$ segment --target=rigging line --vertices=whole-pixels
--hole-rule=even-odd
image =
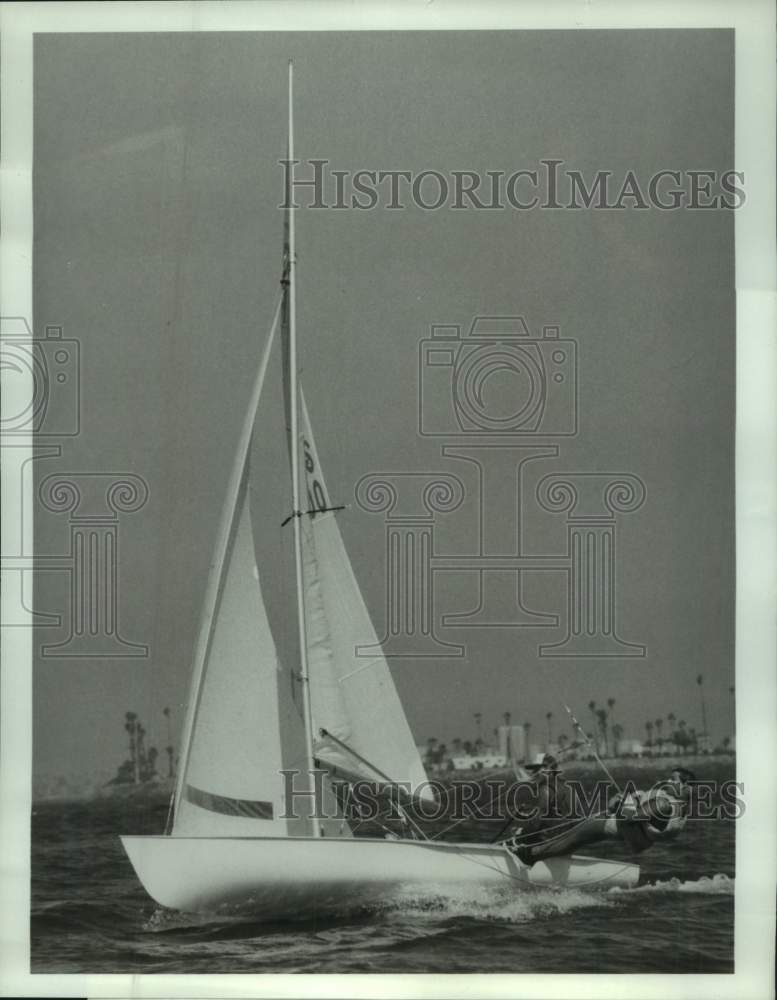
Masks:
[[[440,831],[430,838],[432,841],[436,841],[445,834],[470,818],[475,818],[471,817],[462,816]],[[492,793],[490,800],[486,803],[486,807],[490,807],[504,798],[509,788],[502,788],[496,793]],[[500,834],[507,828],[509,824],[515,821],[515,817],[510,817],[507,824],[500,829]]]
[[[347,744],[336,737],[326,729],[321,728],[319,733],[323,736],[330,739],[336,744],[354,757],[355,759],[364,764],[372,770],[389,785],[397,788],[399,792],[403,792],[413,801],[412,795],[401,788],[400,784],[395,781],[367,759],[362,756]],[[430,840],[416,823],[408,815],[407,819],[424,840]]]
[[[615,779],[601,758],[594,744],[573,713],[571,709],[567,704],[552,673],[549,670],[548,675],[551,685],[568,715],[573,725],[593,754],[596,760],[609,780],[620,794],[623,794],[619,784]]]
[[[416,840],[419,839],[417,835],[417,827],[413,822],[406,809],[402,805],[401,803],[397,802],[396,805],[400,817],[400,821],[403,826],[410,826],[411,828],[412,839]],[[425,837],[422,839],[430,839]]]
[[[170,795],[166,819],[164,833],[167,835],[171,833],[172,827],[173,811],[175,799],[175,785]]]
[[[551,829],[554,831],[553,835],[541,840],[537,840],[533,842],[528,842],[530,838],[537,834],[536,830],[523,833],[519,830],[515,837],[509,839],[521,842],[526,842],[529,847],[544,847],[548,845],[552,845],[565,838],[571,830],[585,822],[585,817],[581,818],[571,818],[563,820]]]
[[[574,726],[583,737],[585,741],[593,753],[595,758],[610,781],[621,795],[623,794],[619,784],[615,779],[600,757],[594,745],[577,720],[569,706],[562,702]]]
[[[505,824],[503,825],[495,836],[493,836],[490,842],[495,843],[499,841],[501,837],[503,837],[505,833],[509,828],[511,824],[517,822],[516,817],[510,816]]]
[[[356,759],[370,768],[380,777],[390,784],[396,783],[384,772],[348,745],[326,729],[322,727],[319,731],[321,736],[329,738],[340,747],[348,752]]]
[[[342,834],[347,824],[351,827],[348,823],[347,814],[348,808],[350,804],[350,800],[352,795],[352,785],[346,782],[346,787],[343,804],[342,805],[342,819],[338,833]],[[332,782],[332,786],[334,789],[334,785]]]

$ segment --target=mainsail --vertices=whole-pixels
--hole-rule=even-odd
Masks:
[[[433,797],[385,656],[381,652],[367,656],[358,654],[359,646],[380,650],[379,641],[350,563],[322,472],[305,401],[301,393],[301,454],[306,510],[302,517],[302,533],[305,597],[305,615],[314,734],[318,759],[343,771],[355,773],[371,780],[400,782],[408,785],[413,795]]]

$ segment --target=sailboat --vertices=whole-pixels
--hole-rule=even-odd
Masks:
[[[420,800],[432,796],[424,768],[346,551],[323,475],[298,372],[296,334],[296,272],[294,210],[287,206],[281,288],[243,422],[213,554],[195,649],[190,692],[170,821],[164,835],[121,836],[122,844],[144,889],[159,905],[181,911],[216,911],[239,906],[264,919],[372,903],[400,887],[509,886],[520,892],[538,885],[603,887],[635,885],[640,869],[632,863],[577,856],[555,857],[527,866],[500,844],[444,842],[420,836],[417,826],[408,837],[355,836],[333,790],[335,776],[418,789]],[[293,532],[296,592],[297,660],[290,669],[278,653],[262,593],[249,506],[250,444],[277,329],[282,329],[292,505],[288,528]],[[289,64],[288,159],[293,168],[293,67]],[[356,653],[367,646],[377,652],[368,658]],[[292,694],[301,691],[302,712]]]

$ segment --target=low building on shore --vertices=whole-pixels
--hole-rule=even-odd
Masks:
[[[461,755],[452,758],[453,768],[457,771],[473,771],[497,769],[506,767],[508,763],[507,758],[496,750],[489,748],[485,748],[477,754]]]

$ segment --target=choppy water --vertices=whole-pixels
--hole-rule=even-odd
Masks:
[[[549,889],[516,892],[510,887],[479,890],[405,886],[377,905],[342,915],[267,924],[242,916],[212,918],[185,916],[158,908],[139,885],[118,841],[118,833],[159,833],[165,824],[165,806],[141,808],[129,801],[36,806],[32,819],[32,971],[37,972],[185,972],[190,973],[311,972],[732,972],[733,964],[734,882],[734,821],[690,821],[683,839],[653,848],[641,856],[642,876],[636,889],[600,891]],[[607,857],[627,856],[608,843]],[[459,838],[473,839],[470,831],[459,831]]]

